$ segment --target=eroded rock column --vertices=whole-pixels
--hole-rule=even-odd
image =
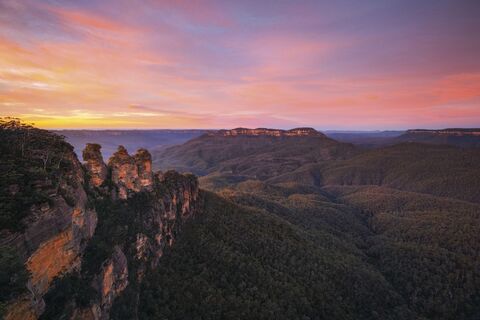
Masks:
[[[107,177],[107,167],[103,160],[101,152],[101,146],[98,144],[88,143],[83,151],[83,160],[85,161],[84,165],[89,175],[89,185],[94,187],[98,187],[103,184],[103,183]]]

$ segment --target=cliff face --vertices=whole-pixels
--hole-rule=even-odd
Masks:
[[[68,168],[56,183],[48,179],[37,181],[33,184],[36,189],[46,191],[48,199],[31,206],[24,221],[25,231],[12,233],[3,231],[0,241],[0,245],[14,247],[24,261],[31,276],[27,284],[28,293],[20,297],[7,308],[5,319],[35,319],[42,313],[45,307],[43,297],[48,290],[54,278],[79,268],[81,263],[81,256],[88,240],[93,236],[97,221],[97,216],[95,210],[87,205],[87,196],[84,189],[84,179],[82,167],[72,150],[62,156],[62,160],[66,163]]]
[[[101,146],[97,144],[88,143],[83,151],[83,158],[85,162],[84,165],[86,169],[89,174],[89,184],[97,187],[101,186],[107,177],[107,167],[103,161],[103,157],[100,150]]]
[[[92,240],[93,246],[88,248],[93,252],[99,251],[104,247],[114,247],[113,252],[102,261],[99,267],[90,259],[84,260],[85,270],[82,270],[81,277],[87,279],[96,293],[91,299],[88,306],[78,307],[70,315],[67,310],[63,315],[75,319],[108,319],[117,299],[127,296],[127,303],[131,312],[129,318],[135,319],[138,295],[138,288],[148,270],[156,268],[166,249],[174,245],[175,241],[185,222],[198,213],[198,180],[192,175],[183,175],[173,171],[169,171],[163,174],[157,172],[152,178],[152,183],[147,191],[136,193],[129,192],[129,197],[117,207],[117,212],[99,212],[100,218],[106,213],[115,217],[105,217],[106,222],[101,218],[95,235]],[[112,234],[112,229],[125,228],[120,238]],[[102,206],[109,205],[116,202],[107,197],[102,202]]]
[[[261,136],[284,137],[307,136],[325,136],[319,132],[312,128],[296,128],[289,130],[272,129],[262,128],[251,129],[245,128],[234,128],[236,129],[225,130],[221,130],[214,132],[208,133],[208,135],[215,136]]]
[[[85,162],[82,166],[70,146],[59,137],[43,130],[15,127],[14,135],[7,132],[12,141],[1,141],[2,157],[2,166],[20,157],[26,157],[17,167],[7,167],[8,171],[25,169],[24,184],[16,180],[10,184],[2,180],[0,185],[1,197],[25,202],[26,194],[32,198],[24,211],[14,212],[25,216],[20,220],[24,228],[0,228],[0,247],[10,247],[14,249],[30,274],[26,290],[7,301],[4,318],[11,320],[64,317],[68,319],[107,319],[115,302],[125,290],[135,291],[148,269],[156,267],[166,248],[172,246],[178,233],[187,219],[197,213],[198,183],[194,176],[182,175],[175,172],[152,173],[151,156],[147,150],[139,150],[133,157],[122,147],[110,158],[108,167],[103,161],[99,144],[88,144],[83,153]],[[77,296],[65,296],[62,301],[55,300],[64,282],[72,278],[79,279],[73,292],[89,292],[79,304]],[[5,157],[9,145],[31,136],[36,137],[29,146],[20,145]],[[7,221],[12,227],[21,223]],[[27,169],[22,167],[24,163],[33,167]],[[49,139],[48,145],[42,145],[45,139]]]
[[[152,185],[152,176],[151,155],[146,149],[140,149],[134,156],[130,156],[127,151],[123,146],[119,146],[118,150],[112,156],[109,160],[108,165],[111,171],[111,176],[112,182],[117,188],[117,194],[120,199],[127,199],[129,192],[138,192],[142,190],[148,190]]]
[[[138,174],[137,183],[139,188],[146,188],[147,190],[151,187],[153,182],[152,177],[152,157],[150,153],[145,149],[139,149],[135,155],[134,154],[135,163],[137,167]]]

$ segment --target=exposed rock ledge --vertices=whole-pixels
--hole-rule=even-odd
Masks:
[[[67,196],[51,195],[51,201],[32,207],[26,219],[27,227],[25,232],[1,234],[0,245],[15,246],[31,274],[28,284],[29,293],[14,299],[7,306],[5,319],[13,320],[38,319],[49,305],[44,302],[45,294],[51,290],[53,280],[69,273],[74,273],[82,277],[85,248],[98,231],[97,222],[97,213],[93,205],[96,199],[111,199],[114,203],[118,199],[124,199],[127,206],[130,198],[142,190],[147,194],[148,204],[144,212],[137,213],[138,217],[135,222],[143,233],[138,233],[113,249],[113,254],[105,260],[97,271],[91,285],[98,293],[98,298],[92,297],[91,305],[85,308],[74,308],[73,313],[66,313],[61,316],[66,319],[90,319],[101,320],[108,319],[113,303],[132,282],[139,283],[148,270],[157,266],[165,248],[172,246],[185,221],[197,213],[198,203],[198,180],[193,175],[183,175],[173,171],[152,173],[151,153],[143,149],[139,150],[131,157],[123,146],[109,159],[108,166],[103,162],[100,144],[88,144],[83,153],[84,159],[83,168],[73,151],[64,156],[69,165],[65,176],[69,182],[61,181],[59,189]],[[129,261],[135,261],[135,268],[129,271]]]
[[[220,130],[213,132],[208,133],[208,135],[213,136],[262,136],[285,137],[313,136],[324,136],[323,134],[312,128],[305,127],[303,128],[296,128],[288,130],[273,129],[261,128],[252,129],[246,128],[238,128],[227,130]]]

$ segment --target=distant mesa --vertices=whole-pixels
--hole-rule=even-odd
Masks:
[[[325,136],[313,128],[303,127],[301,128],[296,128],[288,130],[275,129],[261,128],[252,129],[248,128],[238,128],[227,130],[220,130],[207,133],[207,135],[212,136],[262,136],[285,137],[312,136]]]
[[[393,140],[394,143],[405,142],[416,142],[434,144],[452,145],[457,147],[468,148],[480,148],[480,128],[471,128],[467,129],[461,128],[448,128],[446,129],[438,129],[434,130],[420,129],[415,129],[409,130],[404,134],[398,137]]]
[[[457,136],[476,136],[480,137],[480,128],[473,128],[469,129],[459,128],[449,128],[445,129],[439,129],[435,130],[423,129],[412,129],[407,131],[407,134],[427,134],[436,135]]]

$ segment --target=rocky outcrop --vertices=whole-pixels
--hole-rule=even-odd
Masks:
[[[138,192],[139,190],[137,181],[138,179],[138,170],[134,158],[129,155],[127,151],[123,146],[119,146],[118,150],[112,156],[109,160],[108,165],[111,170],[111,179],[113,184],[117,187],[118,191],[118,197],[122,199],[127,199],[129,191]]]
[[[83,151],[84,166],[89,177],[89,184],[95,187],[101,186],[107,177],[107,167],[104,162],[101,152],[101,145],[97,144],[88,143]]]
[[[36,319],[44,310],[43,296],[49,289],[54,278],[79,268],[82,254],[87,242],[93,235],[97,222],[97,216],[95,210],[87,205],[87,196],[84,190],[84,177],[82,167],[73,151],[62,156],[68,169],[61,177],[56,186],[49,180],[39,182],[35,184],[36,188],[48,191],[49,200],[32,206],[24,222],[27,228],[22,232],[1,234],[0,245],[13,246],[24,260],[31,277],[27,284],[29,293],[12,302],[7,309],[5,319]]]
[[[135,255],[144,262],[148,261],[152,268],[156,267],[164,252],[165,248],[173,245],[177,235],[183,224],[197,212],[198,204],[198,181],[195,176],[188,174],[184,175],[174,171],[168,171],[163,174],[158,174],[155,188],[159,197],[152,203],[153,207],[144,222],[143,229],[145,233],[150,235],[150,237],[140,234],[137,235]]]
[[[104,263],[100,276],[96,279],[96,283],[97,288],[101,294],[100,307],[99,305],[100,313],[100,319],[108,319],[109,312],[114,300],[128,285],[128,270],[127,259],[120,247],[116,246],[111,258]],[[97,309],[96,305],[94,308]]]
[[[106,179],[100,185],[94,180],[90,180],[89,187],[96,196],[112,203],[119,199],[126,200],[121,204],[131,216],[128,230],[139,230],[134,233],[126,232],[121,242],[117,238],[113,254],[105,260],[96,270],[96,274],[91,281],[91,286],[97,293],[88,307],[76,307],[73,312],[62,315],[71,319],[87,319],[98,320],[107,319],[115,301],[128,287],[130,283],[137,287],[143,279],[145,274],[150,270],[156,268],[166,248],[173,246],[176,238],[186,221],[192,217],[197,212],[198,202],[198,181],[196,177],[188,174],[184,175],[173,171],[152,173],[152,157],[146,149],[140,149],[131,157],[124,147],[120,146],[117,151],[109,160],[107,168],[109,172]],[[85,163],[86,171],[93,167],[102,167],[101,156],[95,153],[99,152],[100,148],[94,145],[87,145]],[[99,238],[105,237],[112,230],[100,228],[96,232]],[[81,271],[80,277],[87,279],[88,275]],[[145,191],[140,201],[138,196],[140,191]],[[139,212],[139,204],[144,208]],[[121,221],[119,227],[125,228]]]
[[[173,246],[185,223],[198,212],[199,193],[197,177],[188,174],[184,175],[171,170],[164,173],[157,172],[152,179],[151,190],[142,195],[131,194],[122,204],[127,212],[132,216],[126,220],[134,221],[127,226],[132,232],[126,231],[120,242],[115,245],[112,255],[103,261],[92,281],[91,285],[97,293],[88,307],[77,308],[70,317],[70,319],[86,319],[99,320],[108,319],[116,299],[122,296],[129,287],[138,288],[146,273],[156,268],[166,249]],[[103,238],[111,232],[110,228],[104,229],[101,225],[96,232],[99,238]],[[128,301],[131,308],[136,309],[136,300]],[[125,228],[124,222],[119,221],[118,227]],[[130,296],[136,297],[136,293],[130,292]]]
[[[100,272],[94,279],[91,285],[98,293],[98,299],[92,298],[93,303],[89,306],[84,308],[75,308],[70,316],[70,320],[104,320],[109,319],[109,312],[114,301],[125,289],[129,285],[128,274],[128,262],[126,257],[122,250],[119,246],[115,246],[112,256],[108,260],[104,261],[101,267]]]
[[[289,130],[272,129],[262,128],[251,129],[245,128],[234,128],[236,129],[225,130],[221,130],[213,132],[208,133],[208,135],[215,136],[261,136],[284,137],[312,136],[325,136],[319,132],[312,128],[296,128]]]
[[[173,245],[178,234],[187,220],[197,213],[198,201],[198,182],[195,176],[180,174],[172,171],[152,174],[152,161],[150,153],[143,148],[131,157],[124,147],[120,146],[107,165],[103,162],[99,144],[88,144],[83,152],[84,164],[79,162],[71,146],[63,142],[61,138],[45,131],[34,132],[40,137],[45,136],[58,150],[51,149],[46,152],[38,148],[38,141],[32,144],[32,163],[39,166],[33,169],[43,172],[40,179],[29,181],[26,186],[39,192],[34,193],[38,198],[28,209],[22,221],[26,228],[0,230],[0,246],[13,247],[23,261],[30,275],[27,285],[28,290],[10,298],[6,307],[5,320],[36,319],[44,313],[51,317],[52,312],[65,319],[108,319],[115,302],[133,284],[137,288],[148,270],[157,267],[165,249]],[[54,285],[74,278],[82,281],[76,283],[79,289],[86,289],[95,291],[79,303],[76,297],[68,296],[62,300],[65,306],[60,306],[58,301],[51,301],[47,294],[61,289],[62,285]],[[12,183],[1,190],[11,195],[22,194],[26,185]],[[94,254],[89,258],[85,250],[88,246]],[[103,219],[97,224],[97,209]],[[112,231],[117,232],[114,240],[110,239]],[[43,164],[44,159],[50,159],[48,166]],[[110,217],[119,210],[120,216]],[[48,306],[55,306],[51,311]]]
[[[148,150],[144,149],[139,149],[135,155],[134,154],[135,163],[137,167],[138,177],[138,184],[140,188],[150,189],[153,183],[152,166],[152,157]]]
[[[111,179],[113,184],[117,187],[119,199],[127,199],[129,192],[138,192],[142,190],[150,190],[152,183],[152,161],[150,153],[147,150],[143,149],[138,150],[134,156],[130,156],[127,151],[123,146],[119,146],[117,152],[115,152],[109,160],[108,165],[111,171]]]

